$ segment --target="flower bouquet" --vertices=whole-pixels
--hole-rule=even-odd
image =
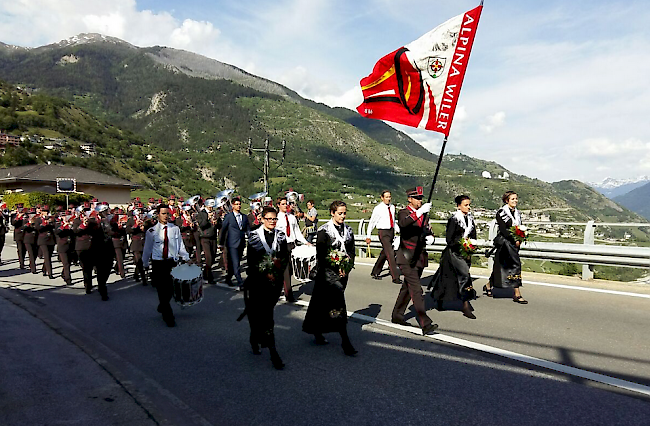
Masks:
[[[478,249],[478,248],[470,238],[465,237],[460,239],[459,243],[460,245],[460,255],[466,259],[470,259],[472,255],[474,255]]]
[[[330,264],[346,275],[354,268],[354,264],[349,255],[343,251],[335,250],[331,250],[328,255],[328,260]]]
[[[272,252],[271,255],[265,255],[262,260],[258,266],[258,271],[264,275],[267,275],[271,281],[275,281],[279,278],[283,276],[285,270],[287,265],[279,258],[275,257],[276,252]]]
[[[510,232],[514,239],[519,242],[522,243],[528,240],[528,231],[526,226],[522,225],[517,225],[519,226],[514,226],[510,227]]]

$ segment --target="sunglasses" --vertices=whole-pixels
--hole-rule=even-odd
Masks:
[[[418,200],[423,200],[423,196],[411,196],[411,198]]]
[[[273,217],[271,218],[262,218],[265,220],[273,222],[278,221],[278,218],[277,217]]]

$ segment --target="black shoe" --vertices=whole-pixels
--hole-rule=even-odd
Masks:
[[[403,319],[391,319],[391,321],[392,323],[401,325],[406,326],[410,326],[412,325]]]
[[[45,272],[42,272],[43,277],[44,276],[47,276],[47,272],[43,271]]]
[[[488,288],[487,287],[485,284],[483,287],[483,291],[486,296],[489,297],[493,297],[492,291],[492,287]]]
[[[148,284],[147,280],[145,280],[147,279],[143,280],[142,284],[143,286],[147,286]]]
[[[429,335],[434,334],[435,330],[439,329],[438,328],[438,324],[433,324],[433,323],[426,326],[422,329],[422,334],[425,335]]]
[[[172,319],[165,320],[166,325],[171,328],[176,326],[175,319],[172,318]]]
[[[137,282],[140,282],[141,280],[139,276],[134,276],[134,280]]]
[[[315,335],[315,338],[314,343],[317,345],[326,345],[330,342],[326,339],[325,339],[323,335]]]
[[[392,282],[396,284],[401,284],[399,285],[403,284],[403,281],[401,279],[397,278],[398,279],[393,279]]]
[[[371,278],[376,280],[380,280],[383,278],[380,276],[371,274]]]
[[[437,310],[440,311],[444,311],[443,302],[442,300],[438,300],[437,303]]]
[[[72,281],[66,281],[66,285],[70,286],[73,285]]]
[[[251,343],[251,348],[254,355],[261,355],[261,352],[258,344],[256,343]]]
[[[107,301],[109,300],[109,296],[105,294],[106,295],[102,295],[101,298],[102,301]]]
[[[342,343],[342,347],[345,355],[350,356],[354,356],[359,352],[351,345],[352,344],[348,342],[343,344]]]
[[[285,366],[278,354],[272,354],[271,356],[271,360],[274,368],[277,370],[282,370]]]
[[[86,289],[85,292],[86,295],[88,295],[92,293],[92,289]]]
[[[50,279],[54,279],[56,278],[52,275],[49,275],[48,278]]]

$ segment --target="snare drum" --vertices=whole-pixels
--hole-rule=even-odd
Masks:
[[[188,307],[200,302],[203,298],[203,280],[201,268],[195,265],[182,264],[172,269],[171,274],[173,283],[174,299],[181,307]]]
[[[309,281],[312,277],[312,271],[314,271],[317,263],[316,258],[316,249],[314,246],[302,245],[292,249],[291,260],[294,278],[303,281]]]

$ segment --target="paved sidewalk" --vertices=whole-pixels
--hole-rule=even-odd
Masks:
[[[145,426],[157,424],[113,377],[78,347],[23,309],[3,297],[0,297],[0,402],[0,426],[67,425],[122,425]]]

